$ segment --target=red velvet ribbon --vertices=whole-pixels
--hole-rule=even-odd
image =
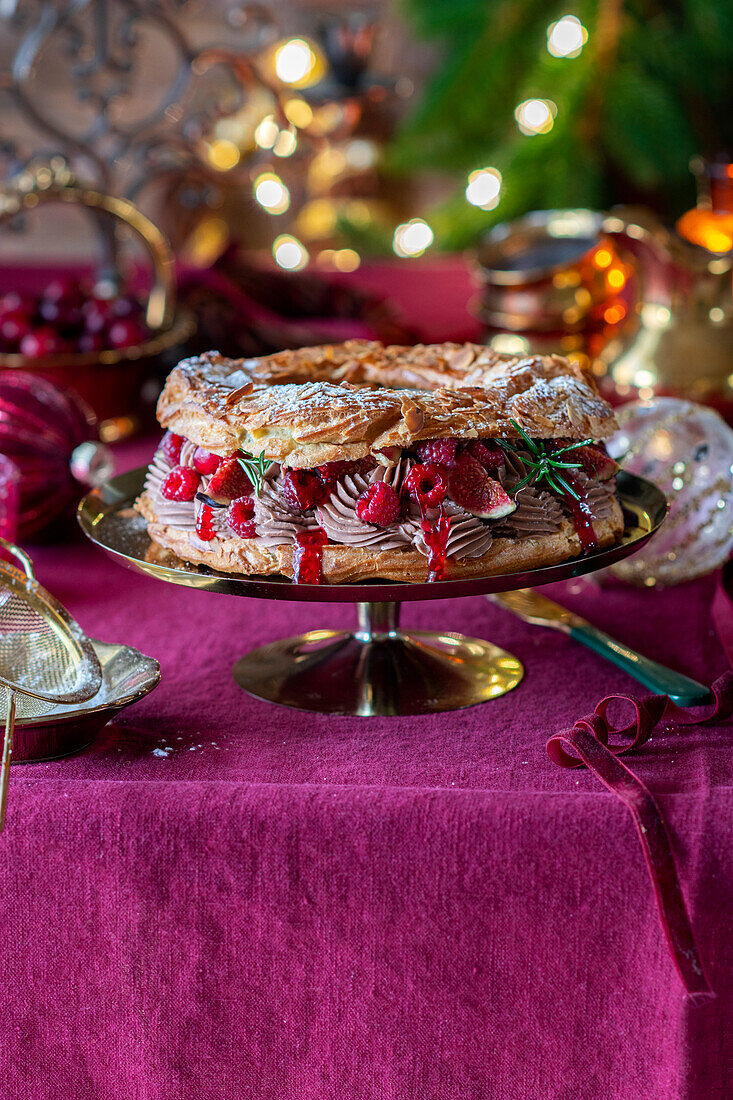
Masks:
[[[553,735],[547,742],[547,753],[558,766],[569,768],[587,766],[606,787],[620,798],[632,815],[642,847],[653,886],[661,922],[672,957],[692,1003],[698,1003],[715,996],[705,976],[682,892],[669,836],[658,805],[647,786],[618,758],[644,744],[660,721],[665,718],[682,725],[704,724],[729,717],[733,712],[733,672],[728,671],[717,679],[711,689],[715,700],[709,713],[698,716],[672,703],[668,696],[658,695],[642,699],[622,694],[605,697],[596,707],[594,713],[577,721],[572,728]],[[615,700],[630,702],[634,709],[634,719],[625,727],[616,729],[607,718],[608,706]]]

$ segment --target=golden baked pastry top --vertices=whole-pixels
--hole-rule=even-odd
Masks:
[[[559,356],[506,357],[476,343],[384,347],[376,342],[354,340],[341,344],[287,351],[256,359],[230,360],[213,351],[181,362],[170,374],[158,403],[158,418],[162,426],[217,454],[228,455],[240,450],[264,455],[292,467],[310,467],[342,459],[358,459],[390,447],[406,448],[423,439],[519,438],[512,420],[532,438],[605,439],[617,428],[613,411],[597,390],[591,373]]]

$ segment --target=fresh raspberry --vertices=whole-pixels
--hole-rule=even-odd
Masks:
[[[418,504],[422,504],[432,507],[438,506],[445,498],[448,488],[448,473],[438,465],[433,463],[424,465],[416,464],[410,471],[404,480],[403,487]]]
[[[358,467],[359,463],[355,461],[336,461],[328,463],[316,467],[318,474],[324,483],[333,484],[347,474],[355,471]]]
[[[357,499],[355,508],[358,518],[364,522],[372,524],[379,527],[386,528],[395,523],[400,513],[400,501],[397,492],[389,485],[382,481],[377,481],[368,487]]]
[[[164,498],[173,501],[193,501],[200,485],[200,475],[192,468],[176,465],[168,474],[162,483],[160,491]]]
[[[466,449],[471,456],[476,459],[485,470],[494,470],[499,468],[504,465],[505,461],[503,449],[498,445],[488,446],[483,440],[473,440],[468,445]]]
[[[236,458],[232,457],[221,461],[211,478],[207,486],[207,494],[213,497],[231,500],[251,494],[253,488],[252,484]]]
[[[217,470],[222,461],[221,457],[204,449],[204,448],[197,446],[193,456],[193,465],[198,472],[203,475],[211,475]]]
[[[243,539],[253,539],[256,535],[254,516],[254,502],[250,497],[244,496],[231,501],[226,516],[228,526]]]
[[[481,464],[469,452],[464,452],[459,456],[458,467],[450,474],[450,490],[453,501],[470,513],[481,518],[492,519],[507,515],[515,510],[516,505],[497,481],[489,476]]]
[[[287,503],[292,509],[301,510],[310,509],[321,503],[327,494],[328,489],[315,470],[283,468],[283,494]]]
[[[330,494],[333,490],[335,484],[345,476],[357,473],[365,473],[373,469],[376,463],[371,455],[363,459],[350,461],[336,461],[321,465],[316,468],[319,476]]]
[[[160,449],[169,465],[173,467],[179,464],[181,449],[184,442],[184,437],[167,431],[163,437],[160,444]]]
[[[422,464],[437,464],[447,468],[454,468],[456,464],[456,458],[458,443],[458,439],[435,439],[416,443],[415,450]]]
[[[199,513],[196,519],[196,530],[198,537],[204,541],[211,541],[217,536],[212,522],[213,510],[209,505],[203,504]]]

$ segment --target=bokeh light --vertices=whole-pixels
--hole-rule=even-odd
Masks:
[[[331,198],[325,197],[311,199],[303,206],[298,215],[297,222],[297,229],[307,239],[317,239],[331,236],[335,232],[338,214],[336,205]]]
[[[470,173],[465,191],[466,198],[469,203],[484,210],[494,209],[499,204],[502,180],[501,174],[497,169],[489,167],[474,171]]]
[[[300,270],[307,265],[309,258],[308,252],[301,242],[289,234],[284,234],[277,237],[273,243],[272,253],[276,263],[285,270],[294,271]]]
[[[586,29],[577,17],[572,15],[566,15],[548,27],[547,32],[547,49],[552,56],[560,58],[575,58],[579,55],[588,39],[588,33]]]
[[[324,77],[325,63],[319,52],[312,43],[303,38],[293,38],[284,41],[275,46],[273,56],[275,74],[282,83],[299,88],[310,87]]]
[[[530,99],[519,104],[514,113],[519,129],[525,135],[530,136],[547,133],[552,129],[557,112],[557,106],[553,101],[545,99]]]
[[[254,183],[254,195],[257,202],[270,213],[274,215],[284,213],[290,205],[290,194],[288,188],[275,173],[263,173],[257,177]]]
[[[235,167],[239,163],[240,157],[240,151],[236,144],[229,140],[217,138],[209,144],[207,151],[208,160],[212,167],[218,171],[224,172],[229,171]]]
[[[280,131],[274,116],[270,114],[263,118],[255,130],[254,137],[256,144],[260,147],[266,149],[271,149],[274,145],[279,135]]]
[[[295,151],[297,147],[297,138],[293,131],[285,129],[280,131],[272,147],[273,153],[277,156],[283,158],[291,156]]]
[[[293,125],[301,129],[307,128],[313,120],[313,112],[309,104],[303,99],[299,97],[294,97],[286,102],[283,109],[286,116]]]
[[[393,250],[399,256],[404,258],[411,257],[417,257],[423,254],[432,243],[434,238],[433,230],[423,219],[415,218],[406,223],[399,225],[395,231],[393,241]]]

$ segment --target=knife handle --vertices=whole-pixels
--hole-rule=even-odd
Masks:
[[[704,685],[684,675],[666,667],[642,655],[588,623],[573,625],[570,630],[571,637],[611,662],[655,693],[668,695],[673,702],[682,707],[701,705],[711,701],[713,697],[709,689]]]

